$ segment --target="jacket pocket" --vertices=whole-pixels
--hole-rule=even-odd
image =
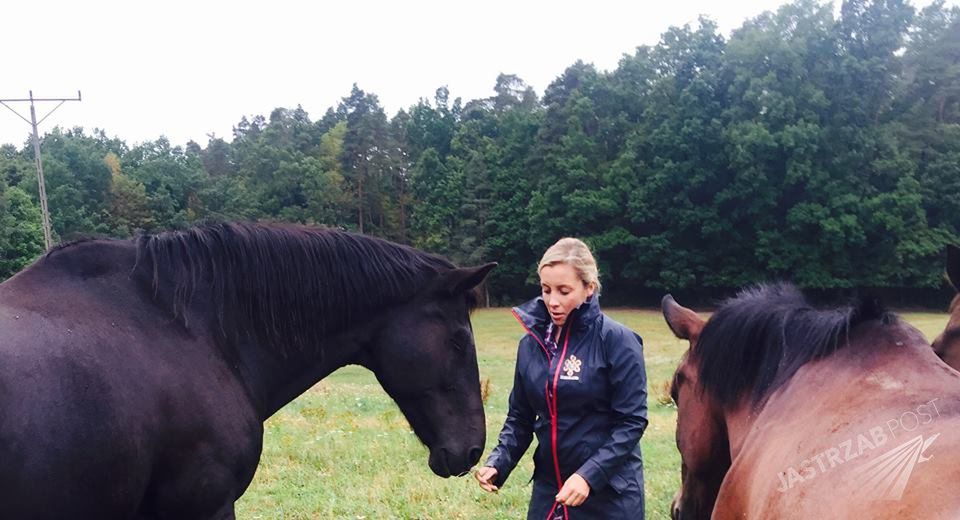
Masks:
[[[610,486],[617,494],[622,494],[633,489],[639,489],[639,482],[637,476],[634,472],[627,472],[626,476],[623,472],[618,472],[611,477],[609,481]]]

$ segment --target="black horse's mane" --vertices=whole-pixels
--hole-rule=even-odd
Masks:
[[[752,389],[752,401],[755,406],[793,376],[798,369],[807,363],[827,356],[849,345],[849,331],[857,325],[872,320],[892,321],[894,316],[886,311],[876,299],[858,298],[851,305],[827,310],[814,309],[797,288],[789,284],[759,284],[742,290],[735,296],[723,302],[704,327],[696,346],[696,360],[701,386],[724,406],[735,405],[746,390]]]
[[[109,237],[104,235],[88,234],[85,235],[73,237],[63,242],[51,246],[44,254],[44,258],[48,258],[61,251],[72,248],[76,246],[100,240],[109,239]]]
[[[323,337],[344,330],[378,310],[410,300],[440,272],[454,268],[453,264],[443,258],[376,238],[324,228],[285,224],[219,223],[195,227],[185,230],[142,236],[137,239],[137,265],[152,272],[153,293],[158,294],[162,284],[168,284],[172,290],[173,314],[186,323],[185,310],[197,294],[202,284],[210,287],[209,301],[216,318],[214,324],[224,338],[253,340],[264,346],[285,352],[315,347]],[[468,297],[471,308],[477,301]]]

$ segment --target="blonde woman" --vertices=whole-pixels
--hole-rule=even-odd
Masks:
[[[503,485],[536,434],[539,444],[534,456],[533,488],[527,520],[636,519],[644,518],[643,473],[639,441],[647,425],[646,380],[641,337],[602,313],[598,302],[600,285],[596,261],[586,244],[576,238],[563,238],[546,251],[538,266],[542,295],[512,310],[526,332],[519,344],[513,389],[510,394],[508,414],[496,447],[475,476],[484,490],[493,492]]]

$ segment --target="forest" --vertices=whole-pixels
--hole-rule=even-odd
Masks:
[[[239,119],[230,136],[211,136],[207,143],[174,144],[165,138],[130,144],[102,129],[55,128],[43,137],[42,158],[54,235],[59,242],[87,236],[127,237],[220,220],[283,221],[322,225],[378,236],[443,255],[462,265],[499,261],[487,287],[489,304],[511,303],[535,293],[534,272],[540,252],[563,235],[584,238],[597,253],[606,295],[621,304],[640,304],[645,295],[670,291],[712,293],[763,280],[784,279],[814,290],[841,291],[859,288],[937,290],[943,286],[942,248],[960,237],[960,9],[936,2],[920,10],[901,0],[846,0],[839,9],[808,0],[799,0],[751,19],[725,37],[710,19],[667,30],[655,46],[641,46],[623,55],[616,69],[605,71],[579,61],[562,70],[541,96],[520,77],[505,73],[491,79],[492,96],[481,99],[455,99],[443,85],[429,98],[389,116],[375,95],[356,86],[323,114],[310,115],[299,105]],[[32,145],[26,142],[0,146],[0,280],[10,276],[41,255],[44,247]]]

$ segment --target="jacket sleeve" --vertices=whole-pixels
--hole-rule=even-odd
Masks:
[[[607,351],[611,364],[610,373],[612,390],[611,405],[614,421],[610,436],[600,449],[579,468],[576,472],[587,481],[591,489],[595,491],[606,487],[614,473],[635,448],[648,424],[647,413],[647,385],[641,338],[630,330],[620,326],[609,332],[603,346]]]
[[[518,351],[513,388],[509,397],[509,407],[506,419],[498,439],[498,444],[486,461],[486,465],[496,468],[498,473],[493,483],[499,487],[502,486],[529,446],[532,441],[536,414],[525,393],[522,378],[521,355],[525,341],[521,340]]]

